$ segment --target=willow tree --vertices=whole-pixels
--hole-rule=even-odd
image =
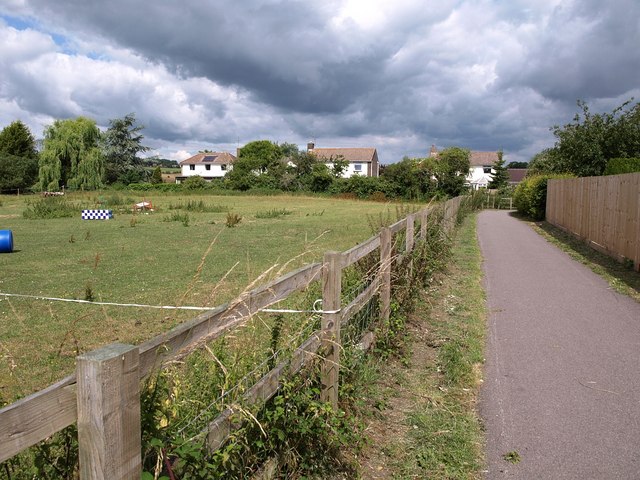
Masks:
[[[101,134],[94,120],[84,117],[79,117],[75,119],[57,120],[51,125],[45,128],[43,149],[40,155],[38,187],[42,190],[58,190],[62,185],[74,189],[90,190],[100,188],[102,184],[102,178],[104,174],[104,162],[99,146]]]

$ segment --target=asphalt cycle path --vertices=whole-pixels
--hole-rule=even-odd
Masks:
[[[484,260],[485,286],[489,311],[484,382],[480,394],[479,408],[486,430],[486,462],[485,479],[640,479],[640,303],[617,293],[600,277],[547,241],[526,224],[504,211],[487,210],[480,213],[477,222],[478,237]]]

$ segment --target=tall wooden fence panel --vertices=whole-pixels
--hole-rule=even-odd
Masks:
[[[595,177],[549,180],[547,190],[546,218],[548,222],[575,235],[598,250],[615,257],[621,261],[632,260],[636,270],[640,271],[640,173]]]

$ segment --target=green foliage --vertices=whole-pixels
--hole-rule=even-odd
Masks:
[[[264,188],[277,189],[281,188],[281,182],[287,168],[281,148],[276,144],[267,140],[252,141],[240,149],[238,158],[234,163],[233,168],[225,177],[225,183],[231,188],[237,190],[246,190],[256,188]]]
[[[169,210],[174,210],[181,209],[186,210],[191,212],[204,213],[221,213],[229,211],[229,207],[222,205],[212,205],[207,203],[202,200],[189,200],[183,204],[182,203],[174,204],[173,203],[169,204]]]
[[[78,215],[79,217],[81,208],[73,203],[68,201],[63,197],[46,197],[27,202],[28,207],[23,212],[23,217],[27,219],[47,219],[71,217]]]
[[[255,218],[260,219],[264,219],[281,218],[284,216],[292,214],[293,212],[284,208],[279,209],[273,209],[265,211],[260,211],[255,214]]]
[[[438,189],[444,194],[451,197],[456,197],[466,192],[465,181],[470,169],[470,150],[458,147],[450,147],[441,151],[436,158],[431,157],[424,160],[433,165],[433,174],[436,178],[438,182]]]
[[[437,183],[432,177],[432,172],[427,167],[426,163],[420,160],[412,159],[405,157],[402,161],[386,166],[381,174],[381,178],[387,183],[388,187],[386,192],[387,196],[403,198],[409,200],[420,200],[432,198],[436,193]]]
[[[201,190],[207,188],[208,184],[206,180],[200,176],[191,176],[183,181],[181,185],[186,190]]]
[[[40,155],[38,189],[43,190],[57,191],[63,186],[80,189],[94,189],[100,187],[104,172],[103,157],[98,147],[100,133],[94,121],[85,117],[78,117],[77,119],[57,120],[46,128],[44,134],[44,148]]]
[[[109,120],[110,126],[104,134],[102,140],[102,148],[105,160],[105,182],[109,184],[120,182],[126,185],[140,181],[145,178],[146,174],[142,166],[142,160],[138,158],[138,154],[149,150],[149,147],[142,145],[143,135],[139,133],[145,126],[136,125],[135,113],[129,113],[122,118]],[[158,182],[151,181],[155,183],[161,183],[161,174]]]
[[[509,179],[507,169],[504,165],[503,152],[499,150],[498,155],[498,160],[494,163],[492,168],[495,170],[492,179],[489,184],[489,189],[501,189],[507,187]]]
[[[332,175],[337,178],[341,178],[344,173],[348,170],[349,165],[349,161],[342,156],[338,156],[337,158],[331,159],[330,163],[332,163],[331,170]]]
[[[327,191],[334,181],[334,177],[327,166],[321,163],[313,164],[311,176],[308,182],[308,187],[311,191],[316,192],[322,192]]]
[[[640,158],[614,158],[609,160],[605,169],[604,175],[614,175],[619,174],[640,172]]]
[[[507,168],[514,169],[526,169],[529,167],[529,163],[524,161],[520,162],[516,161],[511,161],[507,166]]]
[[[241,222],[242,218],[239,214],[231,212],[227,213],[225,225],[230,228],[232,228],[236,226]]]
[[[640,102],[632,105],[630,100],[615,108],[611,113],[595,114],[591,113],[585,101],[578,101],[578,107],[583,111],[575,115],[573,121],[563,126],[554,126],[552,130],[557,139],[554,147],[547,152],[547,161],[545,167],[547,172],[562,173],[568,172],[578,176],[593,176],[602,175],[605,170],[608,161],[613,158],[619,158],[640,157]]]
[[[158,184],[162,183],[162,170],[160,166],[159,165],[154,168],[153,173],[150,180],[150,183],[154,184]]]
[[[29,129],[23,122],[16,120],[0,131],[0,153],[11,155],[18,157],[32,159],[37,158],[37,153],[34,138]]]
[[[132,183],[126,186],[126,187],[120,183],[119,187],[123,189],[125,188],[129,190],[138,191],[144,191],[167,192],[178,192],[184,190],[183,184],[174,184],[166,183],[154,184],[148,183],[142,182],[144,183]],[[118,184],[114,184],[111,188],[118,188]]]
[[[386,185],[384,181],[378,177],[368,177],[359,175],[355,175],[349,178],[335,179],[329,191],[334,194],[353,194],[352,196],[359,199],[366,199],[373,195],[374,193],[386,190]]]
[[[173,212],[173,213],[164,217],[163,220],[165,222],[181,222],[185,227],[189,226],[190,220],[191,222],[190,216],[186,213],[177,212]]]
[[[31,188],[37,180],[38,176],[38,159],[35,157],[22,157],[9,154],[4,152],[0,152],[0,192],[15,193],[19,190],[24,191]]]
[[[525,178],[516,188],[514,194],[514,204],[518,212],[535,220],[541,220],[545,218],[546,206],[547,180],[551,179],[570,178],[574,175],[566,174],[542,174]]]

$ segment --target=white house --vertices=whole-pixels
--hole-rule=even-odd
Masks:
[[[194,176],[199,176],[210,182],[213,178],[223,178],[227,172],[232,169],[232,166],[236,159],[235,155],[225,152],[208,152],[204,153],[199,153],[179,163],[181,170],[181,175],[176,177],[176,183],[180,183],[189,177]]]
[[[499,159],[499,152],[495,151],[471,151],[470,156],[470,171],[466,178],[466,183],[470,185],[475,190],[482,188],[487,188],[495,173],[495,171],[492,167]]]
[[[342,158],[349,162],[347,169],[342,175],[343,178],[348,178],[356,175],[372,177],[379,177],[379,164],[377,152],[376,148],[315,148],[314,142],[307,145],[307,152],[314,155],[320,160],[323,161],[329,168],[333,168],[333,161]]]

